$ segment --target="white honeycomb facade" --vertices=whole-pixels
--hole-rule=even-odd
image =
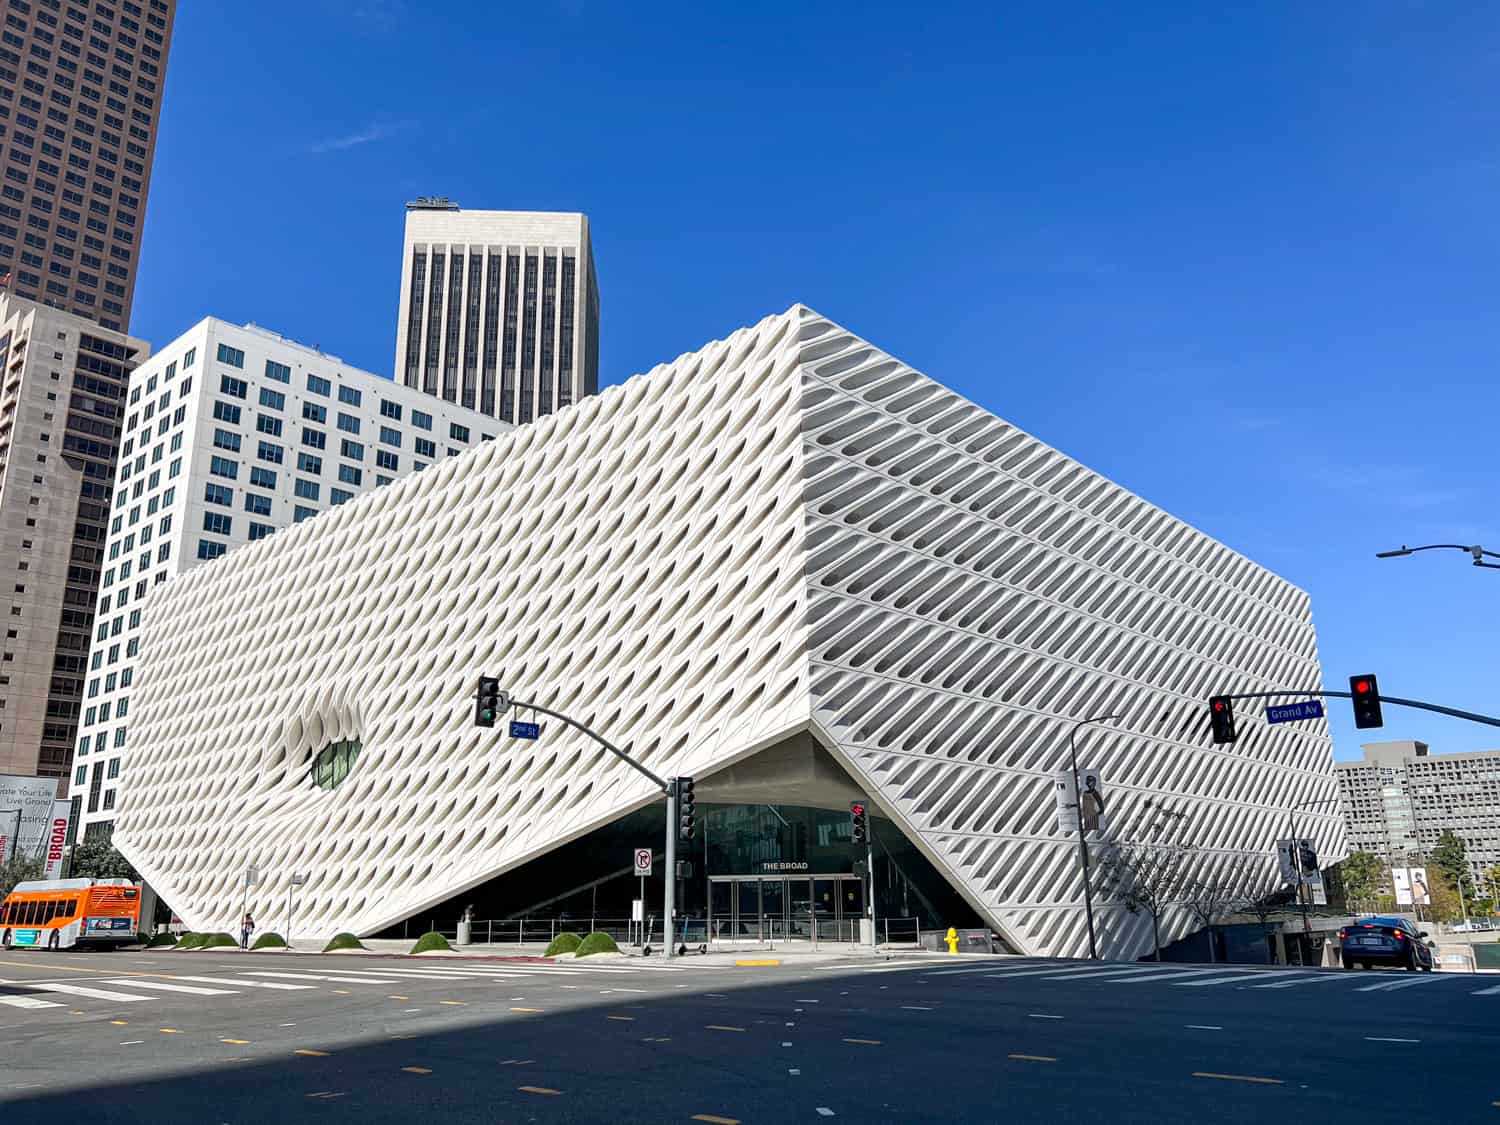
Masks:
[[[1074,954],[1087,950],[1075,838],[1055,829],[1052,790],[1074,719],[1117,708],[1121,721],[1085,730],[1082,760],[1103,770],[1116,836],[1131,840],[1163,806],[1205,870],[1259,863],[1241,877],[1269,886],[1272,848],[1294,806],[1337,797],[1325,724],[1272,727],[1245,718],[1235,746],[1210,746],[1203,700],[1217,690],[1317,689],[1321,681],[1307,595],[801,306],[177,579],[148,602],[132,745],[115,840],[193,929],[230,929],[241,908],[243,869],[258,863],[273,877],[251,893],[251,909],[284,903],[291,870],[314,874],[299,902],[299,933],[375,932],[655,800],[650,784],[581,737],[554,724],[535,743],[472,727],[472,693],[480,673],[498,674],[515,694],[573,713],[663,775],[712,771],[809,730],[961,893],[1020,952]],[[1149,946],[1149,923],[1103,896],[1096,903],[1106,953],[1131,957]],[[312,785],[309,763],[325,744],[357,736],[364,750],[348,780],[330,791]],[[1336,805],[1296,814],[1330,860],[1344,852]],[[1168,940],[1193,928],[1184,911],[1165,924]]]

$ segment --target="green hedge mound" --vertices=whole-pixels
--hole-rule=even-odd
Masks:
[[[326,945],[323,952],[330,952],[342,950],[357,949],[366,949],[356,936],[351,933],[345,932],[336,935]]]
[[[600,953],[619,953],[619,948],[614,939],[607,933],[595,931],[582,940],[575,952],[578,958]]]
[[[167,947],[172,947],[178,944],[177,937],[169,932],[161,932],[149,938],[147,945],[152,948]]]
[[[287,944],[280,934],[273,932],[265,932],[256,939],[251,947],[254,950],[278,948],[286,948]]]
[[[189,950],[200,948],[205,940],[206,935],[190,932],[181,935],[176,943],[176,949]]]
[[[240,943],[228,933],[219,932],[207,935],[202,935],[202,941],[196,948],[206,949],[219,948],[237,948]]]
[[[554,938],[545,951],[544,956],[552,957],[576,952],[582,941],[581,935],[571,932],[564,932],[559,934]]]
[[[412,948],[411,953],[416,954],[436,950],[449,951],[452,947],[442,934],[434,931],[422,935]]]

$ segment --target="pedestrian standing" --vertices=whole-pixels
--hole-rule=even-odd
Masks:
[[[248,949],[249,940],[255,929],[255,924],[252,915],[247,911],[242,919],[241,930],[241,943],[242,949]]]

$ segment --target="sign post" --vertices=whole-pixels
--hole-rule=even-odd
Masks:
[[[295,888],[305,885],[310,879],[310,873],[297,874],[293,872],[290,877],[288,891],[288,906],[286,939],[287,947],[291,949],[292,941],[293,897]]]
[[[639,879],[639,897],[632,907],[632,923],[644,924],[645,879],[653,873],[653,850],[648,847],[636,847],[633,854],[634,872]],[[641,939],[639,944],[643,947],[648,943],[649,937],[642,928],[639,932]]]

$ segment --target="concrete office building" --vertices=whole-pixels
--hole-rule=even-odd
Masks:
[[[599,298],[587,216],[581,214],[463,210],[446,199],[421,199],[407,205],[394,372],[398,382],[509,423],[528,423],[598,391]]]
[[[117,480],[108,532],[73,778],[74,823],[88,833],[106,832],[114,817],[117,787],[125,769],[143,612],[149,617],[152,594],[179,572],[212,560],[505,431],[509,426],[399,385],[255,325],[238,326],[207,317],[138,368],[130,382]]]
[[[193,930],[225,929],[243,907],[242,872],[252,862],[266,873],[249,908],[280,917],[292,872],[311,874],[298,896],[297,933],[379,932],[409,919],[449,924],[468,903],[500,919],[597,880],[601,911],[634,897],[630,847],[662,843],[662,799],[649,782],[581,735],[547,719],[536,742],[474,725],[476,677],[496,674],[516,697],[559,709],[594,728],[662,776],[695,776],[702,817],[685,904],[734,930],[753,916],[790,935],[841,928],[864,908],[848,802],[865,797],[874,811],[876,914],[990,926],[1022,953],[1077,955],[1088,950],[1076,836],[1059,831],[1053,793],[1078,719],[1115,712],[1119,721],[1085,728],[1079,758],[1102,775],[1110,817],[1092,842],[1097,855],[1148,833],[1164,812],[1179,818],[1193,872],[1257,894],[1275,887],[1273,848],[1294,806],[1336,795],[1326,724],[1246,724],[1234,746],[1211,744],[1204,701],[1219,690],[1316,690],[1321,680],[1307,594],[800,305],[175,581],[150,603],[137,679],[130,783],[122,794],[115,842]],[[1095,901],[1103,953],[1125,959],[1150,950],[1151,922],[1101,890]],[[1324,841],[1329,863],[1342,856],[1342,817],[1313,810],[1297,826]],[[1184,909],[1163,920],[1166,942],[1196,928]]]
[[[0,659],[0,774],[30,774],[59,778],[67,777],[84,688],[85,667],[104,552],[119,431],[129,372],[148,355],[148,345],[74,315],[0,293],[0,563],[8,572],[0,587],[0,618],[6,626]]]
[[[1427,860],[1444,831],[1450,830],[1465,841],[1467,856],[1477,884],[1487,887],[1486,871],[1500,863],[1500,750],[1433,755],[1424,741],[1406,740],[1365,744],[1361,761],[1336,763],[1336,771],[1346,816],[1349,849],[1371,851],[1389,864]]]
[[[174,16],[175,0],[7,0],[0,36],[0,164],[0,275],[9,275],[13,293],[90,318],[110,330],[128,329]]]

